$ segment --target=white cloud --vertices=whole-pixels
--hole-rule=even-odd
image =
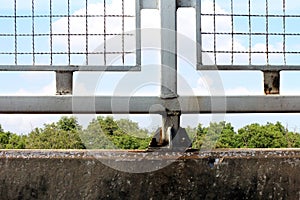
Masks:
[[[21,86],[19,90],[10,92],[9,93],[1,94],[1,96],[51,96],[55,95],[56,91],[55,86],[56,88],[56,84],[54,79],[53,81],[48,84],[45,85],[45,86],[37,88],[38,89],[30,89]]]
[[[8,115],[1,114],[0,117],[0,123],[5,131],[9,131],[14,133],[23,134],[27,134],[31,132],[33,130],[38,127],[43,127],[44,124],[46,124],[58,121],[61,115],[26,115],[22,114]]]
[[[249,90],[249,89],[245,87],[238,86],[234,88],[230,88],[225,90],[225,94],[229,96],[234,95],[234,96],[245,95],[263,95],[263,91]]]
[[[85,34],[88,27],[88,34],[104,34],[104,17],[88,17],[88,24],[85,17],[70,17],[70,33],[75,34]],[[106,22],[105,26],[107,35],[108,34],[122,33],[122,17],[106,17]],[[86,52],[86,39],[85,35],[81,36],[70,36],[70,47],[72,52]],[[53,23],[53,34],[68,34],[68,17],[63,17]],[[68,36],[54,36],[53,40],[56,51],[67,51],[68,41]],[[111,1],[113,2],[107,5],[107,15],[121,15],[123,10],[119,1]],[[104,15],[103,3],[96,3],[88,5],[88,15]],[[104,42],[104,36],[90,36],[88,44],[90,52],[94,50]],[[125,32],[134,30],[135,26],[135,22],[134,18],[130,17],[126,17],[124,27]],[[134,6],[133,1],[126,1],[125,6],[125,11],[124,11],[126,15],[134,15],[133,11],[136,9],[131,6]],[[82,7],[82,9],[75,11],[73,15],[86,15],[86,9]],[[108,39],[114,36],[107,36],[107,40]]]

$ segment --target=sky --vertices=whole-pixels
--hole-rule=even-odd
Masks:
[[[258,71],[212,72],[202,72],[195,70],[195,12],[193,8],[180,8],[178,12],[178,74],[178,95],[215,95],[219,93],[227,95],[263,95],[263,73]],[[111,95],[142,95],[159,96],[160,90],[159,49],[160,45],[159,40],[160,17],[158,10],[142,10],[142,45],[144,49],[142,56],[142,72],[136,73],[74,73],[74,94]],[[0,95],[55,95],[55,72],[0,72]],[[292,131],[300,131],[299,121],[300,114],[226,114],[222,115],[182,115],[182,126],[195,126],[199,123],[207,125],[214,120],[225,120],[231,123],[237,129],[251,123],[262,123],[280,121]],[[57,121],[61,115],[7,115],[1,114],[0,123],[4,129],[21,134],[26,134],[36,127],[42,127],[43,124]],[[299,95],[300,91],[297,83],[300,72],[281,72],[281,95]],[[126,117],[138,122],[141,126],[152,130],[160,125],[160,117],[156,115],[114,115],[115,118]],[[52,32],[56,34],[68,34],[68,22],[66,17],[53,17]],[[70,39],[71,51],[80,52],[85,52],[86,45],[85,36],[72,36]],[[36,18],[34,27],[35,33],[46,34],[50,33],[50,23],[49,18]],[[35,52],[50,52],[50,36],[35,37]],[[72,18],[70,22],[70,33],[85,33],[86,27],[85,18]],[[68,38],[64,36],[53,36],[53,52],[68,51]],[[32,34],[32,23],[31,18],[21,18],[17,20],[17,33]],[[14,18],[0,18],[0,34],[14,34]],[[234,36],[234,50],[246,52],[249,48],[249,36]],[[88,47],[91,52],[103,51],[103,36],[89,36]],[[67,15],[67,0],[52,0],[53,15]],[[103,33],[103,18],[89,18],[88,33]],[[231,32],[231,24],[230,17],[216,17],[216,31]],[[6,37],[0,36],[0,52],[14,52],[14,37]],[[17,0],[17,15],[31,15],[31,0]],[[103,14],[103,0],[88,0],[88,14]],[[234,32],[247,32],[249,28],[247,17],[234,17]],[[232,50],[231,36],[217,36],[216,45],[217,50]],[[32,37],[18,37],[18,52],[32,52]],[[49,14],[49,1],[41,0],[35,0],[35,15],[42,15]],[[119,33],[122,28],[122,21],[116,17],[107,21],[107,33]],[[265,17],[252,18],[252,32],[265,32],[266,28]],[[70,12],[76,15],[85,15],[85,1],[71,1]],[[283,23],[281,18],[269,18],[269,32],[283,32]],[[234,13],[248,14],[248,0],[234,0]],[[1,0],[3,4],[0,9],[0,15],[14,15],[13,0]],[[265,50],[265,36],[253,36],[251,48],[258,51]],[[121,14],[120,0],[107,1],[107,14]],[[216,13],[230,14],[230,1],[216,0]],[[276,36],[270,36],[269,49],[282,51],[283,46],[282,37]],[[300,28],[298,20],[288,18],[286,22],[286,33],[298,33]],[[265,1],[257,0],[251,0],[253,14],[265,14]],[[113,51],[121,51],[120,37],[108,37],[107,49]],[[282,14],[282,0],[272,0],[269,4],[269,14]],[[300,9],[300,3],[290,0],[286,0],[286,14],[298,14]],[[286,37],[286,49],[291,51],[299,49],[300,37]],[[204,16],[202,20],[202,31],[207,32],[213,32],[213,17]],[[203,35],[203,50],[214,50],[213,36]],[[14,65],[14,55],[0,55],[0,65]],[[248,64],[248,54],[234,54],[234,64]],[[202,13],[213,13],[213,7],[212,0],[202,0]],[[266,64],[266,54],[254,54],[252,58],[252,64]],[[34,64],[50,64],[50,55],[36,55]],[[103,64],[104,60],[102,55],[89,55],[89,65]],[[70,64],[85,65],[85,55],[72,55]],[[134,15],[134,0],[125,0],[125,14]],[[32,55],[19,55],[18,64],[32,65]],[[53,64],[68,64],[68,59],[66,55],[54,55]],[[217,64],[231,64],[231,54],[217,56]],[[134,18],[126,18],[124,27],[126,31],[134,31],[135,26]],[[270,64],[283,64],[283,55],[270,55]],[[125,49],[132,50],[135,45],[129,36],[125,41]],[[297,64],[298,57],[293,55],[287,55],[287,64]],[[213,54],[205,54],[204,64],[210,64],[214,62]],[[111,65],[120,64],[120,56],[115,56],[108,59]],[[125,57],[125,64],[130,65],[134,63],[134,54]],[[76,115],[82,123],[86,124],[86,118]],[[87,119],[92,119],[96,115],[90,115]]]

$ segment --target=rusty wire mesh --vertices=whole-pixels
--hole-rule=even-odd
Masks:
[[[298,64],[300,60],[299,57],[300,50],[299,46],[300,42],[300,28],[299,24],[300,20],[299,8],[298,3],[292,0],[258,0],[206,0],[201,2],[201,16],[202,20],[201,31],[203,44],[201,52],[209,55],[214,65],[223,64],[233,65],[240,64],[251,65],[255,64],[264,65],[289,65]]]
[[[135,28],[135,21],[134,1],[126,0],[111,1],[107,0],[84,0],[80,1],[68,0],[6,0],[4,5],[0,9],[0,64],[15,65],[33,65],[37,64],[42,65],[112,65],[112,57],[117,60],[118,65],[126,65],[126,55],[135,53],[128,46],[128,41],[132,42],[134,33],[127,33]],[[117,37],[116,41],[111,46],[108,40],[113,37]],[[131,43],[130,46],[135,46]]]

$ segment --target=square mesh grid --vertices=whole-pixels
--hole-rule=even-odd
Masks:
[[[201,0],[201,23],[202,57],[204,53],[210,56],[210,60],[203,60],[203,65],[209,64],[220,65],[261,65],[265,66],[278,65],[298,65],[300,60],[299,57],[300,50],[299,46],[300,42],[300,18],[299,9],[300,3],[292,0]]]
[[[115,1],[105,0],[51,0],[47,1],[43,0],[6,0],[4,5],[0,7],[0,65],[106,65],[128,65],[128,62],[135,66],[135,59],[134,61],[136,43],[135,38],[135,1],[129,0],[119,0]]]

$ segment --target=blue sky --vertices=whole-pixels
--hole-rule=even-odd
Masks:
[[[219,76],[226,95],[263,95],[263,72],[202,72],[196,71],[193,64],[195,57],[195,48],[190,46],[195,40],[194,9],[179,9],[178,14],[178,30],[181,34],[179,41],[179,85],[178,90],[180,95],[210,95],[214,86],[218,82],[214,79]],[[153,47],[144,51],[142,59],[144,67],[140,74],[118,73],[102,73],[90,75],[101,78],[96,81],[97,89],[92,93],[99,95],[112,95],[116,94],[131,95],[159,95],[159,55],[157,37],[150,38],[152,32],[145,32],[143,39],[143,45]],[[55,95],[55,74],[51,72],[22,73],[18,72],[0,72],[0,95]],[[300,114],[247,114],[235,115],[227,114],[222,116],[202,115],[183,115],[182,120],[182,126],[194,126],[198,123],[208,124],[211,120],[222,119],[232,123],[236,128],[255,122],[262,123],[280,121],[292,130],[300,131],[299,121]],[[0,115],[0,122],[5,130],[21,133],[27,133],[35,127],[43,124],[58,120],[61,115]],[[298,81],[300,72],[281,72],[281,94],[290,95],[300,93]],[[159,28],[159,12],[155,10],[143,10],[142,15],[142,28]],[[139,122],[141,126],[151,129],[158,126],[160,122],[159,116],[123,116]],[[0,18],[0,33],[14,34],[14,18]],[[38,18],[35,23],[35,33],[48,34],[50,30],[49,25],[49,18]],[[31,15],[31,0],[17,0],[17,15]],[[67,33],[67,18],[53,18],[53,33]],[[71,51],[85,52],[85,36],[71,37]],[[0,37],[0,52],[14,52],[14,37]],[[18,37],[18,52],[32,52],[32,37]],[[67,51],[67,36],[54,36],[53,41],[53,51]],[[234,22],[234,32],[248,32],[248,21],[246,17],[235,17]],[[71,19],[71,33],[85,33],[85,18]],[[36,37],[36,51],[50,52],[49,36]],[[18,33],[32,33],[32,27],[31,18],[18,19]],[[234,50],[248,50],[248,36],[235,36],[234,41]],[[90,36],[89,41],[89,51],[101,51],[103,36]],[[231,50],[231,36],[217,36],[217,49],[224,50]],[[53,0],[53,14],[67,14],[67,1],[59,0]],[[100,17],[89,22],[89,33],[103,33],[103,21]],[[234,0],[234,13],[248,14],[248,0]],[[217,17],[217,31],[231,31],[230,17]],[[89,14],[96,14],[103,13],[102,0],[89,0]],[[38,0],[35,4],[35,14],[49,14],[49,1]],[[71,14],[85,14],[85,1],[71,1]],[[252,32],[265,32],[265,18],[252,18]],[[3,4],[0,9],[0,15],[13,15],[13,0],[2,0]],[[298,14],[300,9],[300,3],[290,0],[286,0],[286,14]],[[282,32],[282,19],[269,18],[269,32]],[[230,1],[216,0],[216,13],[230,13]],[[272,0],[269,4],[270,14],[282,14],[282,0]],[[254,14],[265,14],[265,1],[252,0],[252,9]],[[298,19],[287,19],[286,33],[299,33]],[[287,37],[287,50],[299,50],[300,37]],[[258,49],[265,48],[265,36],[254,36],[252,40],[252,49]],[[278,36],[270,37],[270,50],[282,50],[282,38]],[[109,20],[107,30],[113,32],[120,32],[121,20]],[[108,14],[120,13],[120,3],[116,0],[108,3]],[[14,56],[0,55],[0,65],[14,65]],[[207,34],[203,39],[203,49],[208,50],[213,49],[213,39]],[[253,55],[252,64],[266,64],[265,54]],[[53,56],[53,64],[68,64],[68,58],[64,55]],[[213,31],[212,22],[213,18],[207,17],[202,22],[204,31]],[[234,64],[247,64],[249,55],[235,55]],[[212,13],[212,0],[203,0],[202,12]],[[36,55],[36,64],[50,64],[50,55],[41,56]],[[108,40],[108,49],[117,50],[121,48],[118,44],[118,38]],[[32,56],[18,56],[18,64],[32,64]],[[219,56],[217,60],[219,64],[230,64],[231,54]],[[283,55],[278,55],[270,58],[270,64],[283,64]],[[71,57],[71,64],[84,64],[84,55]],[[131,14],[134,10],[132,0],[126,0],[126,13]],[[104,61],[102,57],[89,56],[91,64],[100,64]],[[298,56],[287,56],[287,64],[295,64],[299,61]],[[134,19],[128,19],[125,29],[129,31],[134,29]],[[81,82],[76,82],[76,78],[81,74],[76,74],[74,80],[78,88],[86,86]],[[126,57],[126,63],[132,63],[134,57],[131,55]],[[214,61],[212,56],[204,61],[208,64]],[[124,117],[115,114],[115,118]],[[125,88],[121,83],[128,83]],[[141,80],[147,80],[143,85]],[[121,60],[117,58],[115,64]]]

